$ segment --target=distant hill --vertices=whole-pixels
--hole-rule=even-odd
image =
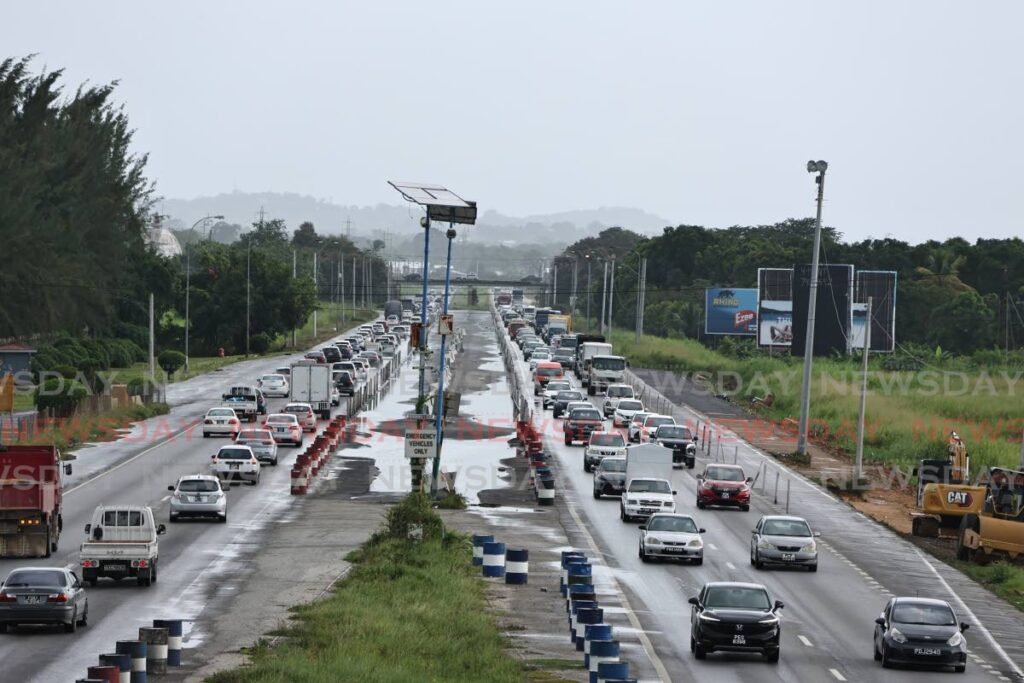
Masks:
[[[312,222],[320,233],[341,234],[350,229],[353,238],[380,238],[385,231],[403,239],[420,232],[418,212],[406,205],[347,206],[300,194],[267,192],[257,193],[234,192],[192,199],[165,199],[158,203],[158,211],[175,219],[175,225],[188,226],[207,215],[224,215],[226,222],[247,226],[258,219],[261,207],[268,218],[283,218],[291,230],[305,220]],[[473,229],[474,241],[502,243],[535,243],[568,244],[597,233],[607,227],[620,226],[645,234],[659,234],[669,221],[639,209],[624,207],[602,207],[595,209],[577,210],[521,217],[509,216],[493,210],[483,211]]]

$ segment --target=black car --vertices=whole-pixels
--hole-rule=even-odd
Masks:
[[[557,348],[553,350],[551,361],[555,362],[559,362],[564,369],[571,369],[575,360],[574,349],[569,349]]]
[[[605,457],[594,470],[593,485],[593,498],[599,498],[603,495],[621,495],[625,488],[625,479],[626,459],[622,457]]]
[[[696,442],[697,440],[688,427],[672,424],[659,426],[652,437],[652,441],[664,447],[672,449],[673,453],[673,465],[684,465],[689,469],[693,469],[695,465]]]
[[[552,407],[554,418],[559,418],[565,410],[568,403],[572,401],[581,401],[586,400],[582,393],[577,390],[562,391],[555,395]]]
[[[327,363],[341,362],[342,356],[340,350],[335,346],[324,346],[321,350]]]
[[[779,600],[772,602],[765,587],[759,584],[732,582],[714,582],[705,584],[698,597],[691,598],[691,651],[697,659],[704,659],[709,652],[727,651],[760,653],[770,662],[777,663],[780,655],[781,624],[778,612],[785,605]]]
[[[354,354],[351,344],[347,342],[343,341],[341,342],[336,342],[334,345],[338,350],[340,352],[342,360],[347,360],[351,359]]]
[[[603,418],[600,412],[595,408],[586,408],[582,407],[573,409],[563,425],[565,445],[570,445],[575,441],[588,441],[592,432],[603,430]]]
[[[898,664],[912,664],[933,667],[953,667],[955,671],[961,673],[965,671],[967,654],[966,641],[962,634],[970,626],[965,623],[958,624],[955,613],[949,604],[941,600],[911,597],[893,597],[886,605],[881,615],[875,620],[874,641],[874,659],[881,662],[884,668],[890,668]]]
[[[344,396],[353,396],[355,392],[355,383],[349,371],[345,370],[334,371],[335,383],[339,390],[339,393]]]

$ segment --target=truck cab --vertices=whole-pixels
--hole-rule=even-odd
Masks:
[[[101,577],[116,579],[135,578],[139,586],[148,586],[157,580],[158,558],[158,536],[164,534],[167,528],[162,524],[156,524],[151,508],[147,506],[125,505],[99,506],[94,510],[91,523],[85,525],[86,541],[81,545],[80,552],[83,581],[94,587]]]
[[[587,360],[585,360],[587,369],[584,381],[588,388],[588,394],[604,393],[609,385],[621,384],[625,377],[626,361],[625,357],[601,353],[592,356]],[[610,344],[608,349],[610,353]]]
[[[0,480],[0,557],[48,557],[58,549],[58,542],[62,528],[62,504],[63,476],[71,475],[71,463],[61,463],[60,451],[52,445],[10,445],[0,452],[0,469],[5,473]]]

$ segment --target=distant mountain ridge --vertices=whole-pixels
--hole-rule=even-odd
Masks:
[[[412,206],[380,204],[373,206],[343,205],[306,195],[269,192],[234,192],[191,199],[163,199],[158,204],[158,211],[179,221],[186,227],[207,215],[224,215],[227,222],[247,226],[257,220],[262,208],[266,218],[283,218],[291,230],[304,221],[311,221],[319,232],[329,234],[344,234],[349,229],[354,237],[378,237],[385,231],[402,238],[419,233],[419,213]],[[655,235],[671,223],[667,220],[639,209],[627,207],[602,207],[594,209],[572,210],[549,214],[538,214],[521,217],[510,216],[493,210],[483,210],[473,231],[474,240],[491,242],[544,243],[570,243],[599,232],[606,227],[619,226],[644,234]],[[513,234],[508,228],[517,228]]]

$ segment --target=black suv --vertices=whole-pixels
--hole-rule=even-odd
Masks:
[[[577,390],[564,390],[555,395],[552,407],[554,418],[559,418],[565,410],[569,402],[574,401],[581,401],[586,400],[582,393]]]
[[[321,352],[328,363],[340,362],[342,359],[341,351],[334,345],[322,347]]]
[[[592,432],[603,430],[603,418],[600,412],[595,408],[580,407],[573,409],[564,423],[564,443],[569,446],[575,441],[588,441]]]
[[[775,663],[779,661],[781,626],[778,612],[785,605],[780,601],[771,601],[765,587],[759,584],[732,582],[714,582],[705,584],[698,597],[691,598],[691,651],[697,659],[704,659],[708,653],[716,651],[759,652],[770,662]]]
[[[677,425],[662,425],[654,432],[651,441],[673,450],[673,465],[684,465],[691,470],[695,467],[696,439],[688,427]]]

